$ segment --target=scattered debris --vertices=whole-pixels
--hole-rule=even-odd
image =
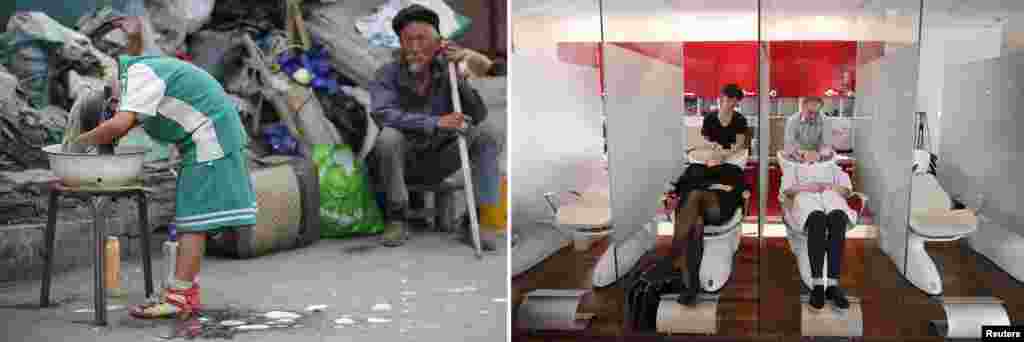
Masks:
[[[391,319],[383,318],[378,318],[370,317],[372,318],[368,318],[368,322],[371,323],[380,324],[393,322],[392,321]]]
[[[372,310],[375,311],[391,311],[393,307],[389,304],[385,303],[380,303],[382,304],[377,304],[373,306]]]
[[[289,312],[277,311],[272,311],[265,314],[265,317],[272,320],[289,319],[296,319],[301,317],[301,315]]]
[[[274,321],[268,322],[268,324],[279,325],[288,325],[296,323],[295,319],[291,319],[285,318],[283,319],[279,319]]]
[[[353,325],[356,323],[353,319],[344,317],[342,318],[337,319],[334,321],[336,324],[349,325]]]
[[[52,170],[44,169],[32,169],[19,172],[0,172],[0,178],[3,178],[13,183],[17,187],[32,184],[37,184],[50,182],[58,179]]]
[[[108,305],[107,307],[107,311],[117,311],[126,309],[126,305]],[[79,309],[73,311],[76,313],[95,313],[94,309],[90,308],[82,308],[84,309]]]
[[[478,290],[476,287],[468,286],[459,288],[451,289],[450,289],[446,292],[453,293],[465,293],[474,292]]]
[[[247,322],[236,320],[228,320],[220,322],[220,325],[228,327],[232,327],[245,325],[248,323]]]
[[[255,324],[253,325],[245,325],[236,327],[235,329],[243,331],[254,330],[263,330],[268,329],[271,327],[270,326],[262,324]]]
[[[310,312],[321,312],[328,308],[328,305],[309,305],[305,310],[305,311]]]

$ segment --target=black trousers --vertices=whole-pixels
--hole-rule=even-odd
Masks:
[[[811,268],[812,278],[818,279],[822,277],[825,254],[828,253],[828,278],[838,280],[841,270],[846,229],[849,224],[849,218],[842,210],[834,210],[826,215],[823,211],[815,211],[810,214],[805,223],[808,237],[808,254]]]

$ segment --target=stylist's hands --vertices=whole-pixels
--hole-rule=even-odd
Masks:
[[[449,113],[441,116],[438,122],[438,127],[443,129],[452,130],[457,130],[462,128],[465,122],[465,115],[462,113]]]
[[[842,186],[836,185],[831,185],[831,190],[839,194],[844,198],[846,198],[850,197],[851,191],[847,188]]]
[[[809,163],[817,162],[818,161],[820,156],[818,152],[816,151],[802,151],[801,150],[800,155],[803,161]]]

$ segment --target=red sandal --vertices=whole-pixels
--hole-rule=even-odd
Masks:
[[[134,317],[142,319],[151,319],[177,317],[181,319],[187,319],[197,312],[201,309],[199,286],[196,284],[188,289],[165,288],[160,300],[153,303],[149,303],[136,306],[130,310],[130,314]]]

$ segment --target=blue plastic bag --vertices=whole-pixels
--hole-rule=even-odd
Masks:
[[[299,155],[298,143],[296,139],[290,135],[287,126],[283,123],[277,123],[263,127],[263,132],[264,138],[274,154],[287,155]]]

